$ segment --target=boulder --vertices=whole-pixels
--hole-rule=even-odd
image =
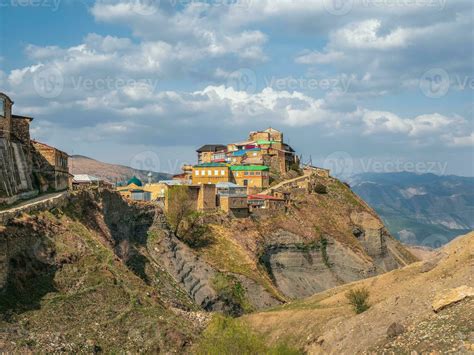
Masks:
[[[394,338],[401,334],[403,334],[405,331],[405,327],[401,324],[397,322],[394,322],[388,327],[387,332],[387,336],[390,338]]]
[[[453,289],[444,291],[443,293],[437,295],[437,296],[433,302],[432,305],[434,312],[437,312],[452,304],[456,303],[468,297],[474,297],[474,288],[464,285]]]

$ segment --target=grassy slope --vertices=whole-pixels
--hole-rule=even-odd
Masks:
[[[444,350],[460,347],[459,336],[466,338],[474,329],[472,317],[456,319],[457,315],[467,313],[472,315],[472,302],[467,301],[457,306],[459,310],[453,309],[451,317],[448,310],[434,315],[431,309],[431,303],[438,293],[463,285],[472,285],[472,266],[474,251],[474,232],[458,239],[443,250],[447,255],[440,262],[432,261],[432,266],[419,262],[398,270],[372,278],[341,286],[315,295],[305,300],[293,302],[266,312],[244,316],[244,321],[269,339],[270,343],[284,341],[292,346],[314,352],[352,353],[372,348],[381,351],[382,347],[402,352],[417,351]],[[369,288],[371,309],[359,315],[355,315],[345,297],[347,290],[363,286]],[[400,322],[413,331],[417,331],[425,323],[427,338],[410,338],[403,343],[403,335],[399,342],[387,339],[386,330],[392,322]],[[426,327],[426,323],[442,324],[444,319],[444,324],[454,324],[448,327]]]
[[[46,226],[44,243],[37,249],[53,253],[54,265],[41,272],[37,271],[40,276],[22,279],[21,273],[11,282],[0,302],[0,330],[0,348],[11,351],[39,350],[44,351],[95,351],[101,349],[110,352],[133,351],[168,351],[181,348],[193,340],[196,333],[193,325],[185,319],[173,313],[163,299],[158,294],[156,285],[149,285],[129,269],[103,242],[96,232],[87,228],[80,222],[66,216],[56,217],[49,213],[41,213],[35,221],[27,217],[24,221],[24,232],[39,225]],[[6,229],[6,233],[14,231]]]
[[[227,221],[219,225],[211,224],[215,243],[203,248],[199,252],[212,265],[220,270],[244,275],[258,282],[279,299],[284,299],[273,286],[267,275],[261,268],[258,262],[259,255],[268,238],[276,231],[281,230],[290,232],[301,237],[299,243],[308,244],[318,240],[323,235],[328,235],[340,242],[368,260],[372,260],[366,254],[358,240],[354,236],[352,232],[354,224],[350,217],[353,212],[365,212],[379,222],[377,214],[346,186],[337,179],[329,178],[318,178],[328,189],[328,194],[305,194],[297,197],[288,213],[278,213],[268,217],[257,220],[247,219]],[[418,260],[394,240],[393,243],[395,247],[407,263]]]

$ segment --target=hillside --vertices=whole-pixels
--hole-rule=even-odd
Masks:
[[[404,243],[415,244],[438,248],[456,236],[467,232],[474,228],[474,178],[454,176],[440,176],[432,174],[392,173],[377,174],[373,173],[355,175],[349,180],[353,190],[377,211],[391,233]]]
[[[13,219],[0,228],[0,327],[0,350],[12,352],[37,351],[41,352],[70,351],[187,352],[201,341],[200,334],[210,318],[208,312],[220,312],[234,317],[269,308],[350,282],[381,274],[412,263],[416,258],[388,234],[376,214],[337,179],[314,177],[312,183],[324,183],[328,190],[325,194],[295,190],[292,204],[287,211],[259,215],[244,219],[233,219],[219,212],[203,215],[204,241],[191,247],[172,232],[161,209],[153,204],[128,202],[114,192],[106,190],[72,192],[66,205]]]
[[[106,163],[94,159],[79,155],[74,155],[70,157],[69,165],[71,174],[87,174],[95,176],[113,183],[118,182],[125,181],[135,176],[145,182],[148,181],[148,171],[134,169],[126,166]],[[170,178],[170,174],[156,172],[152,172],[152,181],[158,181]]]
[[[474,247],[474,232],[456,239],[439,251],[436,256],[427,261],[418,262],[400,269],[375,277],[342,286],[320,293],[301,301],[296,301],[269,311],[254,314],[243,317],[243,322],[248,325],[271,343],[284,342],[313,354],[338,354],[370,352],[381,353],[410,353],[414,351],[418,353],[467,353],[474,350],[474,291],[472,278]],[[348,290],[366,287],[369,291],[369,300],[370,308],[362,314],[356,315],[349,305],[345,295]],[[433,306],[447,305],[435,313]],[[462,300],[462,294],[472,295]]]

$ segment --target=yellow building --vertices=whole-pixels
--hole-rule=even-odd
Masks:
[[[231,177],[230,170],[228,165],[223,163],[205,163],[193,166],[192,181],[193,184],[215,184],[219,182],[227,182],[231,181]]]
[[[269,186],[269,169],[267,166],[259,165],[237,165],[235,166],[231,166],[230,169],[232,173],[233,179],[235,183],[242,186],[260,188],[265,188]]]

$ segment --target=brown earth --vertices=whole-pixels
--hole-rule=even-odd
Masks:
[[[371,352],[408,353],[414,351],[426,353],[455,353],[472,351],[474,347],[474,300],[468,297],[435,313],[432,304],[438,298],[461,286],[473,287],[474,283],[474,232],[455,240],[437,252],[435,256],[426,261],[421,261],[379,276],[348,284],[328,290],[301,301],[296,301],[266,312],[255,313],[244,317],[244,322],[269,339],[270,343],[284,341],[309,353],[316,354],[346,354]],[[368,288],[370,309],[360,314],[355,314],[348,302],[346,296],[347,290],[362,288]],[[402,326],[393,328],[403,329],[400,334],[390,337],[387,333],[390,326],[395,323]]]
[[[148,182],[148,176],[149,171],[134,169],[126,166],[106,163],[90,158],[78,155],[70,156],[69,163],[71,174],[88,174],[103,179],[112,183],[120,182],[129,180],[131,177],[135,176],[144,182]],[[164,180],[170,178],[171,174],[152,172],[153,178],[152,176],[153,181]]]

